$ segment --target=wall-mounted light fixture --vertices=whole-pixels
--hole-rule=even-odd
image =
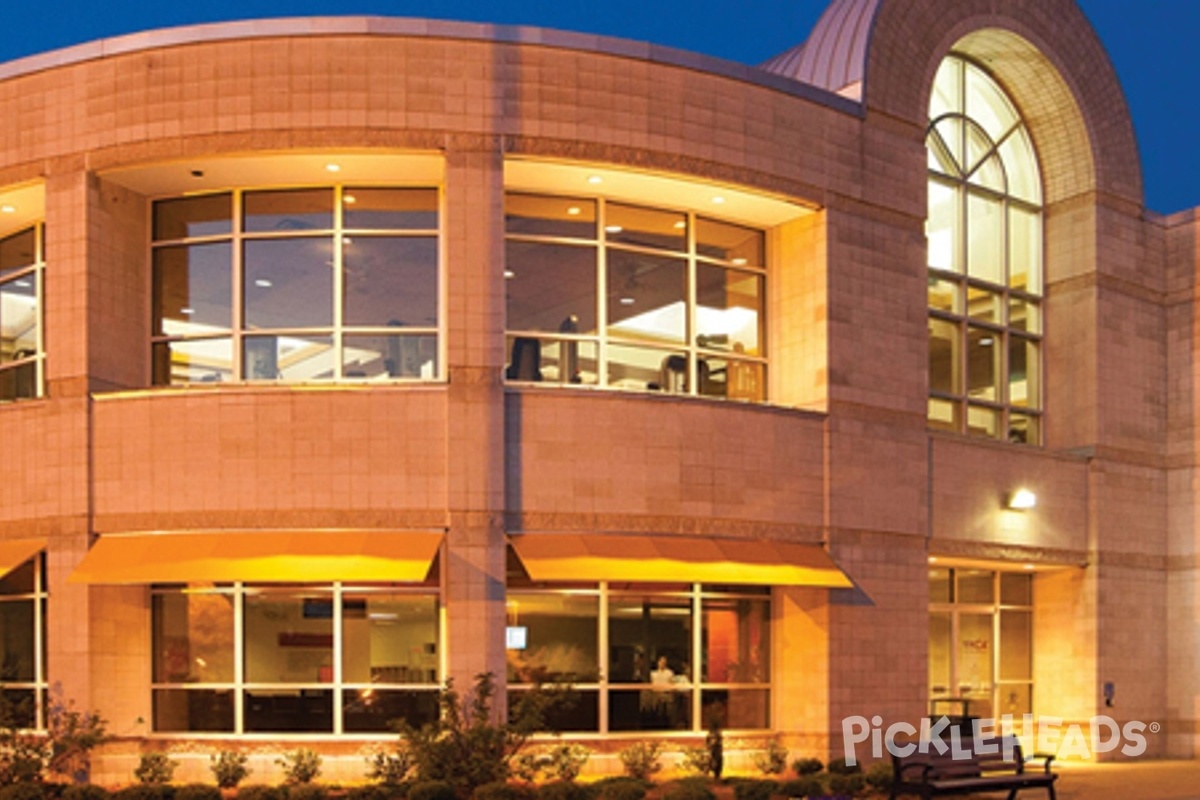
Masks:
[[[1017,511],[1025,511],[1035,508],[1037,504],[1037,495],[1028,489],[1024,488],[1020,488],[1007,496],[1005,506],[1007,509]]]

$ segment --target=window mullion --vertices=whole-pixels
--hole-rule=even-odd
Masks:
[[[234,714],[234,733],[241,734],[245,732],[244,695],[245,674],[244,661],[245,654],[244,639],[244,583],[236,582],[233,589],[234,595]]]
[[[334,228],[332,240],[333,302],[333,327],[331,342],[334,351],[333,377],[336,382],[342,380],[344,359],[343,350],[344,298],[345,289],[344,270],[344,213],[343,186],[334,186]]]
[[[609,685],[610,681],[609,668],[609,617],[608,613],[609,605],[608,583],[603,581],[599,583],[598,626],[598,636],[599,686],[598,731],[603,734],[608,733],[609,719]]]
[[[597,329],[599,334],[597,358],[598,362],[597,386],[608,387],[608,342],[607,245],[605,233],[607,210],[605,198],[597,198],[596,254],[597,262],[597,292],[598,312]]]
[[[242,336],[244,327],[244,271],[242,223],[243,217],[242,211],[243,195],[242,190],[234,190],[232,200],[231,240],[232,244],[232,309],[231,352],[232,372],[231,378],[235,383],[245,380],[243,361],[244,349]]]

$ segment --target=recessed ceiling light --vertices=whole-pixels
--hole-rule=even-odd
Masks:
[[[22,288],[29,288],[32,284],[27,280],[19,280],[15,282],[15,286]]]
[[[348,246],[352,244],[353,240],[349,237],[343,237],[343,244],[344,246]]]
[[[1036,567],[1032,564],[1027,564],[1023,566],[1026,571],[1033,571]]]
[[[185,307],[180,309],[180,313],[184,315],[188,315],[189,316],[195,314],[195,309],[190,307]]]
[[[619,225],[610,225],[605,228],[605,232],[612,234],[618,234],[623,232],[623,227]]]
[[[938,562],[938,558],[935,556],[932,556],[928,557],[928,563],[933,564],[934,564]]]
[[[685,229],[687,224],[686,221],[681,220],[674,223],[674,229]]]
[[[16,213],[16,207],[12,205],[7,205],[0,206],[0,212],[8,214]]]
[[[272,281],[265,279],[255,279],[255,286],[262,288],[271,288],[273,285]]]
[[[344,195],[343,200],[344,203],[350,205],[356,203],[356,197],[353,195]]]
[[[333,173],[339,172],[341,169],[340,165],[335,163],[326,164],[325,169],[330,172]]]
[[[567,209],[568,215],[573,216],[577,216],[581,214],[581,209],[576,206],[572,206]]]
[[[587,182],[594,185],[603,183],[603,179],[597,175],[593,175],[588,177]]]
[[[748,264],[747,259],[742,257],[732,259],[731,263],[736,266],[742,266]]]
[[[631,297],[622,297],[619,301],[621,305],[629,306],[635,304],[635,298]]]
[[[985,347],[992,346],[994,342],[993,337],[985,337],[980,340],[980,345]]]
[[[515,277],[515,272],[506,269],[503,274],[505,279],[511,279]]]
[[[722,196],[716,196],[712,198],[712,202],[719,205],[725,203],[726,199]]]

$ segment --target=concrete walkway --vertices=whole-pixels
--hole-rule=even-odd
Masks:
[[[1158,761],[1147,760],[1127,763],[1095,765],[1055,765],[1060,775],[1057,785],[1058,800],[1200,800],[1200,761]],[[1025,791],[1018,798],[1032,798],[1045,797],[1045,792]]]

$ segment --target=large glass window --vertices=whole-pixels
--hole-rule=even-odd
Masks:
[[[153,322],[154,384],[161,385],[233,381],[279,381],[286,382],[435,380],[442,374],[437,357],[440,322],[438,190],[418,188],[338,188],[249,190],[157,201],[153,213]]]
[[[509,380],[605,386],[638,391],[658,391],[754,401],[766,400],[765,305],[765,236],[760,230],[687,213],[593,199],[509,193],[506,200],[506,275]]]
[[[23,728],[44,729],[47,688],[46,609],[46,581],[44,556],[39,554],[0,578],[0,686],[14,713],[16,723]]]
[[[747,587],[715,587],[685,584],[675,585],[603,584],[566,587],[530,584],[520,577],[511,578],[508,596],[508,681],[514,698],[540,680],[568,680],[578,691],[579,701],[553,721],[559,729],[571,732],[700,731],[714,715],[726,729],[759,730],[770,728],[770,603],[768,591]]]
[[[433,589],[341,585],[156,587],[152,593],[154,730],[158,732],[289,733],[386,733],[401,718],[417,726],[435,718],[438,712],[439,663],[438,600]]]
[[[44,370],[43,317],[44,227],[39,224],[0,238],[0,402],[41,397]]]
[[[930,568],[929,688],[932,714],[950,713],[989,719],[1010,715],[1017,720],[1032,711],[1033,693],[1032,654],[1033,633],[1032,628],[1033,576],[1029,573],[997,572],[981,568]]]
[[[982,68],[958,56],[948,56],[939,67],[932,95],[928,138],[929,206],[927,225],[929,281],[929,419],[930,427],[1034,445],[1042,441],[1043,223],[1040,170],[1028,131],[1015,107],[1002,88]]]

